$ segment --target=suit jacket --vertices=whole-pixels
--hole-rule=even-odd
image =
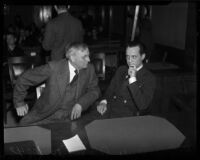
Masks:
[[[64,94],[66,87],[69,83],[69,68],[67,59],[63,59],[59,61],[52,61],[45,65],[28,70],[21,75],[17,80],[17,82],[14,88],[14,101],[15,107],[17,107],[24,104],[24,99],[27,93],[27,89],[31,86],[37,85],[45,81],[46,86],[39,99],[37,100],[32,109],[24,118],[28,116],[30,120],[26,123],[30,123],[42,120],[49,116],[59,109],[61,100],[65,94]],[[77,85],[77,90],[76,97],[77,101],[74,103],[79,103],[82,107],[83,111],[87,109],[98,98],[100,94],[100,90],[98,86],[98,82],[93,65],[88,64],[88,68],[80,70]]]
[[[144,66],[137,72],[136,77],[137,81],[132,83],[133,84],[129,84],[127,74],[128,76],[128,67],[126,66],[121,66],[116,72],[108,88],[105,93],[104,97],[103,98],[107,99],[108,103],[108,108],[111,109],[111,113],[114,112],[112,113],[116,112],[118,115],[125,116],[129,116],[136,115],[146,110],[147,110],[148,107],[153,97],[154,91],[155,91],[156,81],[155,77],[152,73],[147,70],[146,70]]]
[[[70,15],[69,13],[65,12],[66,13],[62,13],[55,18],[48,22],[45,30],[44,39],[42,44],[44,49],[47,50],[51,50],[51,59],[54,60],[59,60],[63,58],[64,58],[65,50],[66,45],[72,42],[82,42],[83,40],[83,36],[84,32],[81,21]]]

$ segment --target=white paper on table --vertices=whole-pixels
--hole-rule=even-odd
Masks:
[[[64,143],[66,147],[69,152],[73,152],[77,151],[86,150],[85,146],[84,145],[78,135],[75,135],[75,136],[66,140],[63,140],[63,144]]]

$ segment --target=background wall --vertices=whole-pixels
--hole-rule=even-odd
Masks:
[[[152,8],[152,22],[153,34],[155,43],[163,44],[164,45],[177,48],[180,49],[185,49],[186,30],[187,24],[187,12],[188,4],[186,3],[171,3],[167,5],[154,5]]]
[[[15,15],[20,15],[22,19],[22,20],[25,24],[26,25],[31,24],[29,23],[33,22],[33,6],[31,5],[9,5],[9,14],[7,15],[5,15],[4,20],[4,27],[5,27],[12,23],[12,24],[14,23],[14,19]]]

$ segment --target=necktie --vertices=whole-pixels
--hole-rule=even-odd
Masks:
[[[77,80],[78,76],[78,70],[73,71],[75,72],[75,74],[71,82],[71,84]]]

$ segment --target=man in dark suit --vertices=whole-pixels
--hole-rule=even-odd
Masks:
[[[64,58],[65,51],[65,46],[73,42],[82,42],[83,40],[84,29],[83,29],[81,21],[69,14],[67,10],[66,6],[61,6],[57,5],[59,6],[55,6],[56,12],[57,10],[58,15],[57,17],[49,21],[47,24],[44,35],[44,39],[42,43],[44,49],[47,50],[51,50],[51,60],[59,60],[63,58]]]
[[[17,79],[17,82],[14,88],[14,103],[18,116],[24,116],[20,122],[21,125],[34,124],[41,124],[54,122],[67,121],[73,120],[81,117],[81,113],[86,110],[92,105],[95,100],[99,98],[100,92],[98,85],[98,79],[95,73],[94,66],[87,63],[90,61],[89,54],[89,50],[87,44],[77,43],[72,43],[66,51],[66,55],[67,59],[63,59],[59,61],[52,61],[45,65],[28,70]],[[41,82],[45,82],[46,86],[44,90],[39,98],[34,105],[30,112],[28,110],[28,105],[24,101],[27,91],[30,86],[34,86],[43,83]]]
[[[129,42],[126,48],[126,59],[128,66],[123,66],[119,67],[114,76],[104,96],[97,107],[97,111],[103,115],[107,110],[111,117],[137,116],[144,113],[147,109],[153,97],[154,92],[156,84],[156,81],[154,75],[144,67],[142,62],[145,58],[144,46],[141,42],[137,41],[132,41],[134,42]]]

